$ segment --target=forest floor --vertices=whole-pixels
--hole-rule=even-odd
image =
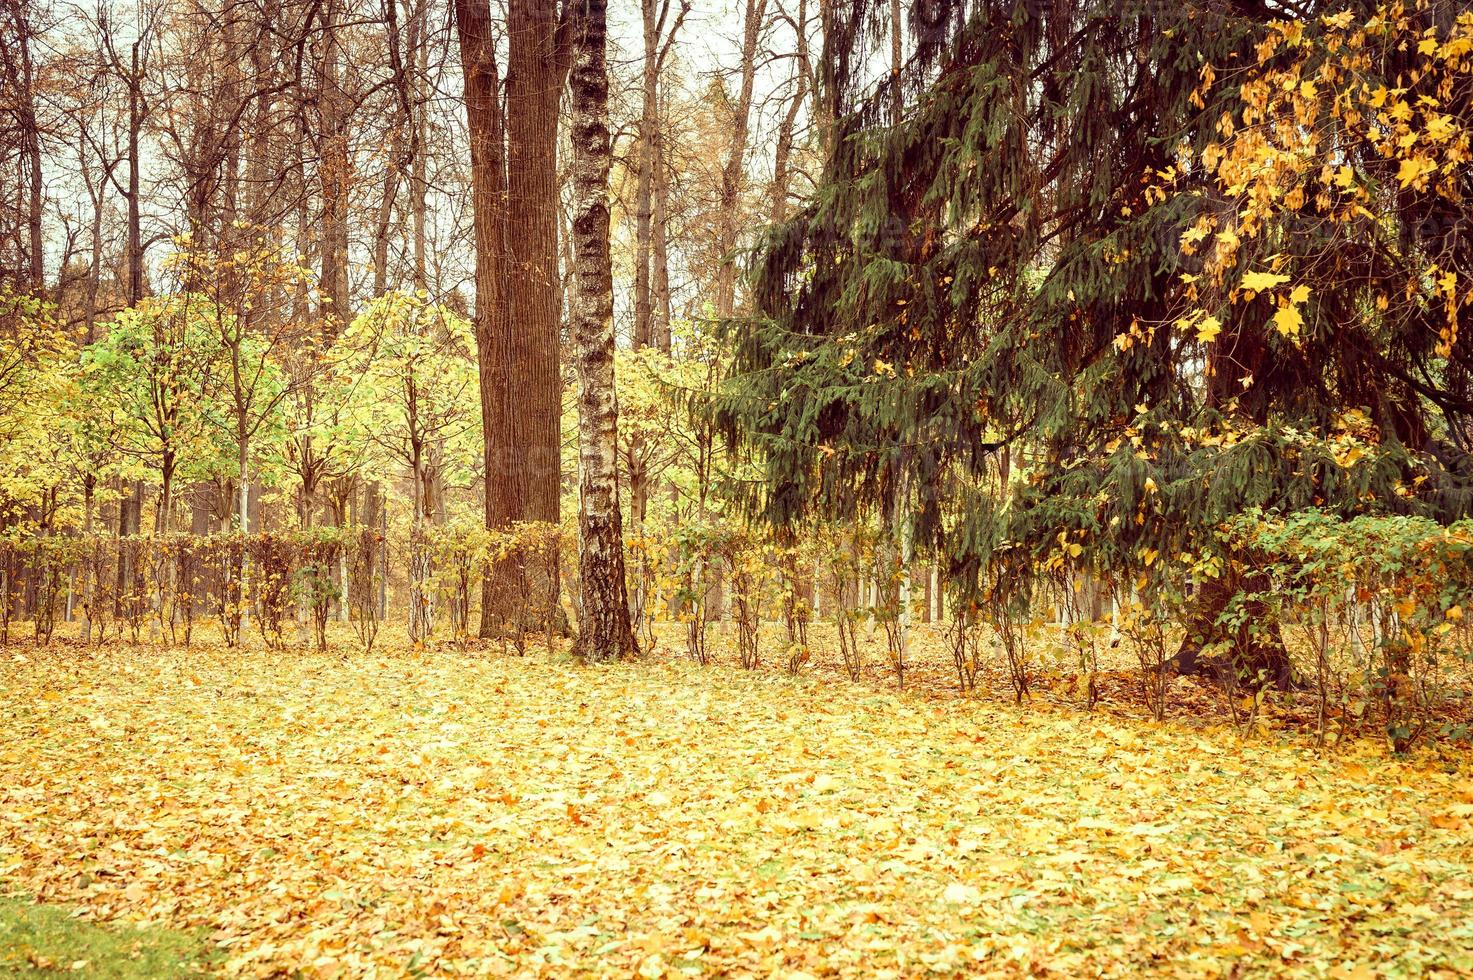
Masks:
[[[56,647],[0,649],[0,894],[0,973],[163,976],[201,970],[237,975],[695,975],[770,976],[1063,975],[1469,975],[1473,970],[1473,768],[1441,752],[1394,760],[1372,739],[1317,752],[1305,738],[1272,733],[1256,737],[1056,708],[919,696],[836,679],[658,661],[588,669],[558,653],[380,649],[373,654]]]

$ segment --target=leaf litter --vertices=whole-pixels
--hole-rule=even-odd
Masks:
[[[1392,759],[1370,742],[1325,755],[1292,743],[985,702],[936,703],[849,684],[658,662],[589,670],[556,659],[397,651],[349,658],[215,649],[14,654],[0,667],[0,884],[102,919],[206,930],[221,952],[213,965],[227,975],[803,976],[1265,974],[1355,977],[1473,973],[1473,772],[1441,761]]]

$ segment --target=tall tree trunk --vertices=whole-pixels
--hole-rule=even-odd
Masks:
[[[390,155],[390,162],[385,169],[383,187],[376,220],[373,254],[372,296],[379,297],[387,291],[389,242],[393,225],[392,220],[399,182],[398,163],[402,156],[402,135],[396,131]]]
[[[617,406],[614,384],[614,340],[612,274],[609,239],[608,183],[611,164],[606,63],[606,10],[601,0],[574,0],[573,68],[571,74],[574,222],[577,287],[573,323],[578,376],[580,495],[579,499],[581,628],[578,646],[583,657],[593,660],[617,659],[634,651],[625,580],[617,472]]]
[[[512,273],[507,283],[510,322],[515,325],[509,374],[508,418],[516,451],[512,456],[520,520],[557,523],[560,517],[561,465],[560,281],[558,275],[558,218],[559,192],[557,167],[558,111],[564,70],[557,40],[557,5],[551,0],[508,0],[506,104],[507,244]],[[558,574],[558,558],[552,553],[548,561],[528,570],[537,580],[528,594],[541,597],[557,593],[551,586]]]
[[[512,349],[505,297],[505,172],[499,74],[489,6],[486,0],[455,0],[455,13],[464,77],[464,94],[470,137],[476,285],[475,324],[485,472],[484,517],[487,529],[501,530],[517,519],[520,512],[516,483],[512,476],[513,445],[507,420],[507,378]],[[483,577],[480,635],[488,638],[496,633],[498,617],[508,614],[508,592],[498,588],[509,569],[492,569]]]
[[[820,57],[817,66],[813,66],[811,60],[809,71],[814,97],[814,124],[817,128],[821,155],[825,163],[832,158],[835,148],[834,142],[837,126],[837,112],[838,84],[835,76],[836,66],[833,59]],[[825,44],[835,36],[837,26],[834,8],[837,0],[818,0],[820,31]]]
[[[663,138],[656,146],[653,181],[652,241],[652,286],[654,313],[652,329],[652,346],[666,353],[671,352],[671,293],[668,251],[669,205],[670,194],[667,161],[665,155]]]
[[[224,80],[218,97],[224,108],[223,130],[219,138],[224,145],[221,152],[223,195],[219,234],[219,255],[232,255],[243,238],[248,240],[253,237],[247,229],[237,227],[241,222],[241,189],[243,145],[241,122],[245,113],[245,85],[241,64],[244,48],[251,42],[242,36],[246,28],[240,9],[230,6],[223,13],[223,45],[225,53]],[[240,308],[238,292],[242,285],[239,275],[231,274],[231,288],[226,298],[231,305]]]

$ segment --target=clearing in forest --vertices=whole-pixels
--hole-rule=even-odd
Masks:
[[[962,974],[1134,974],[1467,975],[1473,970],[1473,774],[1432,758],[1394,760],[1369,742],[1318,755],[1299,741],[1252,740],[1093,716],[964,701],[940,704],[839,682],[653,663],[590,669],[555,658],[395,651],[346,657],[230,651],[70,651],[6,653],[0,664],[0,887],[105,923],[140,922],[171,935],[201,936],[199,966],[232,975],[544,974],[793,976]]]

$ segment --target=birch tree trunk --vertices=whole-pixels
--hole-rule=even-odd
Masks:
[[[611,165],[606,60],[606,11],[603,0],[574,0],[571,91],[573,164],[574,238],[576,273],[575,308],[573,318],[574,350],[579,379],[579,480],[580,654],[588,660],[615,660],[634,651],[625,580],[617,474],[617,406],[614,384],[614,333],[608,185]]]

